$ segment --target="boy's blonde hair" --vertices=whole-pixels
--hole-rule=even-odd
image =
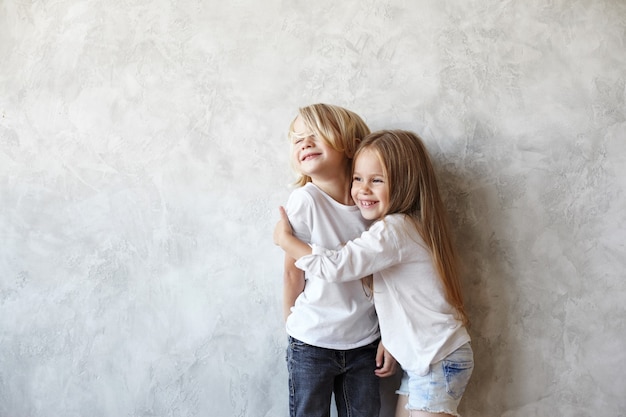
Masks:
[[[467,325],[469,321],[464,307],[460,284],[458,256],[453,243],[446,209],[440,196],[435,172],[428,152],[421,138],[413,132],[401,130],[384,130],[370,134],[362,141],[355,158],[364,150],[371,149],[378,155],[386,177],[389,190],[389,206],[386,214],[403,213],[410,217],[432,255],[435,268],[444,287],[447,301],[455,308],[461,321]]]
[[[294,124],[297,117],[291,122],[288,135],[292,145],[297,137],[303,134],[313,134],[322,139],[334,149],[340,152],[344,152],[345,156],[348,161],[347,166],[348,171],[352,168],[350,162],[353,158],[360,142],[364,137],[370,133],[370,130],[360,116],[353,112],[342,107],[321,103],[319,103],[300,108],[298,114],[303,120],[310,132],[294,132]],[[302,186],[311,181],[310,177],[300,173],[296,183],[297,186]],[[347,172],[349,178],[351,173]]]

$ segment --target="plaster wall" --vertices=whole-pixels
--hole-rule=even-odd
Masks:
[[[620,0],[316,1],[85,0],[33,1],[1,0],[0,9],[0,417],[287,416],[286,341],[280,312],[282,253],[270,241],[278,206],[286,201],[294,177],[288,165],[287,127],[299,106],[321,101],[341,105],[360,113],[372,128],[403,128],[419,132],[434,156],[465,268],[464,281],[477,367],[460,409],[466,417],[626,416],[625,381],[626,221],[626,3]]]

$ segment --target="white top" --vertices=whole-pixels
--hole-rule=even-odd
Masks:
[[[330,282],[320,279],[311,279],[311,273],[305,272],[306,283],[304,290],[297,298],[286,321],[286,330],[289,335],[308,344],[319,347],[341,350],[352,349],[366,345],[378,339],[380,335],[376,313],[372,300],[368,298],[359,279],[346,282]],[[305,185],[292,192],[285,207],[296,237],[308,243],[330,248],[339,248],[346,242],[359,236],[371,222],[363,219],[357,207],[340,204],[310,182]]]
[[[374,300],[379,320],[383,344],[404,369],[423,375],[429,371],[429,365],[443,359],[471,339],[461,321],[454,317],[454,308],[445,300],[444,289],[435,271],[431,256],[423,240],[409,219],[403,214],[394,214],[374,223],[368,231],[339,250],[330,250],[313,244],[313,254],[301,257],[295,265],[309,273],[321,276],[330,281],[345,281],[374,273]]]

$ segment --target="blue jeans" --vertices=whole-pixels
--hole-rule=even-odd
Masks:
[[[330,417],[331,395],[335,394],[338,417],[378,417],[380,408],[379,379],[374,373],[378,341],[353,350],[335,350],[315,347],[290,337],[287,352],[287,364],[289,377],[290,407],[290,417]]]

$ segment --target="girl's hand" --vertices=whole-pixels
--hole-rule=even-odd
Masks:
[[[280,219],[276,225],[273,236],[274,243],[279,246],[291,257],[295,260],[297,260],[304,256],[312,254],[312,250],[311,246],[295,237],[284,207],[279,207]]]
[[[280,219],[275,227],[273,235],[273,240],[276,245],[281,246],[282,239],[286,236],[291,236],[293,233],[288,217],[285,210],[283,206],[279,206]]]

